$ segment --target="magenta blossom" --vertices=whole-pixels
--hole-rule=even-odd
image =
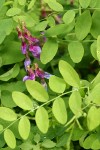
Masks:
[[[32,52],[33,56],[39,59],[40,58],[41,48],[38,46],[30,45],[29,47],[29,51]]]
[[[27,44],[26,43],[22,41],[22,44],[21,49],[23,54],[26,54],[27,50]]]
[[[34,72],[30,67],[28,71],[28,76],[25,76],[23,79],[23,81],[30,80],[35,80],[35,76]]]
[[[49,79],[51,75],[51,74],[43,71],[43,70],[39,68],[38,67],[35,71],[36,76],[42,79],[45,79],[43,78]]]

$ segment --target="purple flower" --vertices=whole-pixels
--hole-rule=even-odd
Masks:
[[[39,68],[38,67],[35,71],[36,76],[42,79],[47,78],[45,79],[49,79],[51,75],[51,74],[48,73],[43,71],[43,70]]]
[[[30,80],[35,80],[35,75],[32,69],[30,68],[28,71],[29,75],[24,77],[23,80],[23,81]]]
[[[38,39],[31,36],[29,38],[30,41],[36,43],[40,41]]]
[[[30,66],[31,62],[30,58],[26,58],[24,62],[25,70],[27,71]]]
[[[27,50],[27,44],[26,43],[22,41],[22,44],[21,49],[23,54],[26,54]]]
[[[23,81],[30,80],[35,80],[35,75],[31,76],[24,76]]]
[[[48,72],[44,72],[44,78],[49,79],[52,75],[49,73]]]
[[[34,57],[38,58],[39,59],[40,58],[41,48],[38,46],[30,45],[29,47],[29,51],[31,51]]]

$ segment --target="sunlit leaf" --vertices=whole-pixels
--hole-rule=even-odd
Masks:
[[[62,75],[65,81],[70,85],[75,87],[79,87],[80,85],[80,81],[79,77],[77,73],[72,67],[71,65],[66,62],[62,60],[60,60],[59,64],[59,68],[60,72]]]
[[[59,93],[63,93],[65,91],[66,85],[65,81],[63,79],[56,76],[51,76],[49,80],[49,85],[52,91],[53,90],[55,92]]]
[[[15,137],[13,133],[10,129],[6,129],[4,132],[4,138],[8,146],[12,149],[14,149],[16,146],[16,141]]]
[[[55,117],[59,123],[64,124],[67,122],[67,112],[65,104],[63,99],[62,98],[58,98],[53,102],[52,111]]]
[[[80,93],[78,91],[74,91],[69,98],[69,106],[72,112],[78,117],[82,115],[82,107],[81,109],[82,105],[82,101]]]
[[[70,44],[69,42],[68,48],[69,54],[71,58],[73,61],[73,62],[78,63],[81,61],[84,54],[84,50],[83,45],[79,42],[75,43],[77,42],[71,42]]]
[[[58,49],[58,44],[56,40],[52,38],[53,39],[48,39],[46,43],[44,45],[42,49],[41,55],[40,58],[42,63],[45,64],[52,60],[56,54]]]
[[[36,1],[37,0],[31,0],[28,6],[28,10],[31,9],[34,5]]]
[[[79,0],[80,5],[84,8],[87,8],[90,4],[91,0]]]
[[[89,130],[93,130],[94,129],[98,126],[100,125],[100,119],[99,121],[100,115],[100,109],[95,107],[96,106],[91,106],[91,107],[88,112],[87,117],[87,125]],[[94,120],[94,118],[95,118],[95,119]]]
[[[0,107],[0,118],[8,121],[13,121],[17,119],[17,115],[16,114],[12,109],[4,107]]]
[[[75,16],[75,12],[73,10],[69,10],[64,14],[63,19],[64,23],[68,24],[72,22]]]
[[[18,3],[23,6],[26,4],[26,0],[18,0]]]
[[[48,94],[45,89],[41,84],[36,81],[27,80],[26,82],[26,86],[28,91],[32,96],[34,98],[38,101],[43,102],[44,102],[48,101],[49,97]]]
[[[28,138],[30,131],[30,124],[29,119],[25,116],[21,118],[18,125],[18,128],[20,136],[25,140]]]
[[[21,13],[21,9],[16,7],[12,7],[14,8],[10,8],[7,12],[6,15],[9,16],[13,16],[17,15]]]
[[[63,6],[55,0],[51,0],[47,1],[47,3],[52,10],[57,11],[63,11]]]
[[[75,31],[77,38],[77,39],[82,40],[87,36],[90,31],[90,30],[92,23],[92,19],[89,11],[87,10],[85,11],[78,17],[75,27]]]
[[[40,107],[36,112],[36,113],[35,117],[36,123],[38,127],[41,132],[46,133],[48,131],[49,125],[48,113],[46,109],[44,107]]]
[[[12,94],[13,101],[14,101],[16,105],[23,109],[27,110],[31,110],[33,107],[33,103],[31,99],[26,95],[23,93],[16,91],[15,90]]]

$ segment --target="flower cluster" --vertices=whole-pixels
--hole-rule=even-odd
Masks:
[[[31,52],[34,57],[39,59],[40,57],[41,49],[39,45],[39,40],[31,35],[30,31],[26,28],[25,23],[22,23],[21,28],[19,27],[17,27],[18,36],[19,40],[20,38],[22,43],[21,47],[22,53],[27,55],[29,51],[30,52]]]
[[[29,30],[26,27],[24,22],[23,24],[22,22],[21,27],[17,27],[18,36],[19,40],[20,38],[22,43],[21,48],[22,54],[24,54],[26,58],[25,57],[24,65],[25,69],[27,73],[27,74],[23,79],[23,81],[30,80],[35,80],[37,76],[41,81],[41,83],[46,89],[47,84],[46,86],[46,83],[44,79],[46,78],[47,79],[51,78],[49,77],[52,75],[47,72],[45,72],[40,68],[39,68],[37,63],[36,63],[32,66],[31,60],[29,56],[29,52],[31,52],[34,57],[35,58],[40,59],[41,47],[39,45],[39,39],[36,39],[38,38],[32,36]]]

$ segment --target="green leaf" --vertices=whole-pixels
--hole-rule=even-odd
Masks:
[[[1,19],[0,22],[0,33],[2,33],[1,36],[4,32],[4,34],[9,35],[13,29],[13,21],[10,17],[9,19]],[[3,36],[4,38],[4,35]]]
[[[38,127],[41,132],[46,133],[48,131],[49,125],[48,113],[46,109],[44,107],[40,107],[36,112],[36,113],[35,117],[36,123]]]
[[[79,0],[80,5],[84,8],[87,8],[90,4],[91,0]]]
[[[45,31],[46,36],[54,36],[65,33],[67,26],[66,24],[61,24],[54,26]]]
[[[67,122],[67,112],[65,104],[63,99],[62,98],[58,98],[53,102],[52,111],[55,117],[59,123],[64,124]]]
[[[22,149],[20,150],[29,150],[33,149],[33,143],[30,141],[28,140],[24,142],[20,145],[18,146]]]
[[[73,10],[69,10],[64,14],[63,19],[64,23],[69,24],[73,21],[75,16],[75,12]]]
[[[100,149],[100,138],[99,131],[97,135],[96,133],[94,140],[93,138],[93,142],[90,143],[92,143],[91,148],[94,149]]]
[[[84,50],[83,45],[79,42],[75,43],[77,42],[71,42],[70,44],[69,42],[68,48],[69,54],[71,58],[73,61],[73,62],[78,63],[81,61],[84,54]]]
[[[26,95],[23,93],[17,91],[13,91],[15,92],[12,92],[12,97],[16,105],[23,109],[27,110],[31,110],[33,107],[33,103],[31,99]]]
[[[16,105],[13,100],[12,97],[12,93],[8,91],[4,90],[5,91],[1,91],[1,103],[3,106],[11,108],[16,107]]]
[[[69,99],[69,106],[72,112],[78,117],[82,115],[82,107],[81,109],[82,101],[81,96],[79,92],[78,91],[74,91],[71,95]]]
[[[6,65],[15,63],[20,62],[24,59],[24,57],[21,53],[20,48],[20,44],[21,43],[17,42],[12,41],[14,42],[8,41],[4,46],[0,52],[0,56],[2,59],[2,65]]]
[[[87,36],[90,31],[91,25],[92,25],[92,21],[90,13],[87,9],[86,11],[85,11],[78,17],[75,27],[75,31],[77,39],[82,40]]]
[[[100,34],[100,20],[99,22],[100,18],[100,11],[96,10],[95,10],[92,16],[92,22],[91,33],[94,38],[97,38]]]
[[[100,83],[98,83],[92,90],[89,94],[88,98],[87,96],[87,101],[92,102],[98,104],[100,104]]]
[[[46,26],[47,28],[48,22],[49,21],[41,21],[43,22],[39,22],[35,27],[36,32],[37,31],[41,31],[45,30]]]
[[[29,119],[25,116],[21,118],[18,125],[18,128],[20,136],[25,140],[28,138],[30,131],[30,123]]]
[[[3,91],[7,90],[8,91],[12,92],[13,91],[17,91],[15,90],[22,92],[26,90],[25,83],[22,81],[18,81],[16,82],[4,83],[0,85],[0,90]]]
[[[26,4],[26,0],[18,0],[18,3],[23,6]]]
[[[72,67],[71,65],[66,62],[62,60],[60,60],[59,64],[59,68],[60,72],[62,75],[65,81],[70,85],[75,87],[79,87],[80,85],[80,81],[79,77],[77,73]]]
[[[55,25],[55,20],[52,16],[48,16],[47,20],[50,27],[56,26]]]
[[[91,107],[88,112],[87,117],[87,124],[88,128],[90,131],[94,129],[98,126],[100,125],[100,109],[95,107],[96,106],[91,106]],[[94,120],[94,118],[95,118],[95,119]]]
[[[65,81],[61,78],[57,77],[53,75],[53,76],[50,77],[49,81],[49,85],[52,91],[53,90],[55,92],[59,93],[63,93],[65,91],[66,85]]]
[[[50,140],[51,139],[47,139],[43,141],[41,145],[42,145],[42,147],[48,148],[52,148],[56,146],[56,143]]]
[[[4,107],[0,107],[0,118],[7,121],[13,121],[17,119],[17,116],[14,111],[9,108]]]
[[[98,60],[97,55],[97,41],[95,41],[91,44],[91,48],[90,46],[92,56],[97,60]]]
[[[51,0],[47,1],[47,3],[52,10],[57,11],[63,11],[63,6],[55,0]]]
[[[67,143],[69,139],[70,133],[67,132],[63,134],[57,141],[57,146],[55,147],[59,148],[57,147],[62,147],[63,146],[67,144],[65,143]]]
[[[0,124],[0,133],[3,129],[3,125]]]
[[[95,7],[97,3],[98,0],[91,0],[90,5],[91,8]]]
[[[42,63],[45,64],[52,60],[56,54],[58,49],[58,45],[57,41],[53,38],[52,39],[48,39],[44,45],[42,49],[41,55],[40,58]]]
[[[0,31],[0,36],[1,34],[0,39],[0,44],[3,42],[6,36],[6,32],[4,31]]]
[[[92,83],[92,87],[95,87],[99,82],[100,84],[100,71],[99,71],[95,78],[94,78]]]
[[[32,95],[33,99],[34,97],[37,101],[44,102],[48,101],[49,98],[48,94],[43,86],[39,83],[37,81],[28,80],[26,81],[26,85],[28,92]]]
[[[20,69],[18,64],[15,64],[14,67],[5,73],[1,75],[0,76],[0,80],[5,81],[7,81],[11,79],[11,78],[15,78],[18,74]]]
[[[14,8],[10,8],[7,12],[6,15],[9,16],[13,16],[17,15],[21,13],[21,9],[20,9],[16,7],[12,7]]]
[[[31,0],[28,6],[28,10],[31,9],[34,5],[36,1],[37,0]]]
[[[16,146],[16,141],[15,137],[13,133],[10,129],[6,129],[4,132],[4,138],[8,146],[12,149],[14,149]]]
[[[100,62],[100,34],[97,39],[97,57]]]
[[[86,149],[90,149],[92,145],[96,138],[96,134],[92,134],[90,135],[86,138],[85,139],[83,143],[83,147]]]

